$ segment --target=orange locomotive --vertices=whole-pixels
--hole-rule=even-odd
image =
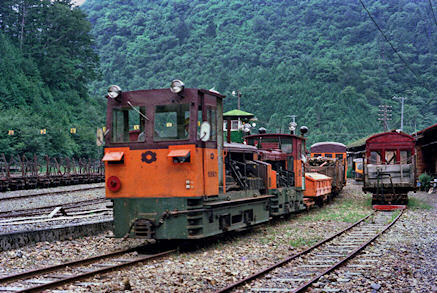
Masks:
[[[272,214],[279,215],[293,212],[304,209],[301,184],[296,187],[290,176],[286,182],[278,182],[277,175],[270,163],[258,160],[258,152],[255,147],[242,144],[225,143],[223,139],[223,96],[217,92],[200,89],[185,89],[182,81],[174,80],[169,89],[144,90],[124,92],[117,86],[111,86],[108,91],[107,128],[105,135],[105,154],[103,159],[105,163],[106,197],[113,201],[114,209],[114,233],[116,237],[138,237],[150,239],[197,239],[222,233],[227,231],[249,227],[269,220]],[[295,164],[302,164],[298,156]],[[273,211],[272,206],[279,207]],[[277,206],[278,201],[282,207]]]

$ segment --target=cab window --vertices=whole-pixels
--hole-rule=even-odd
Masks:
[[[381,156],[379,152],[373,151],[370,153],[369,162],[371,164],[381,164]]]
[[[217,139],[217,118],[216,109],[212,107],[208,106],[206,107],[207,115],[207,120],[209,123],[211,127],[211,131],[210,138],[211,141],[216,141]]]
[[[181,140],[189,138],[189,123],[190,119],[189,104],[174,104],[172,105],[159,105],[155,107],[154,132],[153,137],[155,142],[156,141]]]
[[[396,150],[389,150],[385,151],[385,163],[390,165],[395,164],[397,163],[396,158]]]
[[[292,139],[290,138],[282,138],[280,139],[281,145],[281,151],[282,151],[286,153],[292,153]]]
[[[112,130],[112,135],[111,139],[113,143],[118,143],[133,142],[137,141],[140,136],[144,139],[144,118],[146,110],[145,107],[135,106],[137,107],[122,108],[118,108],[113,109]]]
[[[405,151],[400,151],[400,163],[403,164],[408,164],[412,162],[411,152],[408,150],[403,150]]]

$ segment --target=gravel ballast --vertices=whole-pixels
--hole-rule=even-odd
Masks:
[[[86,280],[89,285],[84,287],[67,286],[63,289],[73,292],[111,292],[118,291],[147,292],[212,292],[270,265],[290,255],[301,251],[322,239],[346,227],[360,218],[370,213],[369,196],[361,193],[361,186],[349,184],[333,202],[321,209],[317,208],[294,216],[289,219],[277,220],[272,223],[238,235],[223,237],[191,252],[183,252],[164,258]],[[343,292],[371,292],[375,290],[382,292],[431,292],[436,281],[436,233],[435,224],[437,195],[417,194],[419,202],[427,201],[431,203],[430,209],[420,208],[410,208],[392,228],[352,262],[363,262],[358,259],[368,253],[385,255],[380,257],[372,270],[365,270],[359,275],[346,266],[335,272],[312,288],[312,292],[323,291],[335,288]],[[120,249],[139,245],[143,241],[131,239],[125,240],[110,238],[108,233],[69,241],[61,241],[50,243],[41,243],[17,250],[0,253],[0,274],[7,274],[78,259]]]

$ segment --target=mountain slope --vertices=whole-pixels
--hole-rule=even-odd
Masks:
[[[242,93],[241,109],[257,114],[260,124],[272,131],[284,128],[291,114],[297,115],[297,122],[310,128],[309,141],[332,140],[346,142],[383,129],[377,119],[378,105],[386,103],[393,106],[393,120],[388,123],[393,129],[400,126],[400,104],[391,98],[395,95],[408,95],[405,111],[405,130],[410,132],[437,122],[436,77],[437,26],[433,23],[430,9],[426,1],[389,0],[369,1],[366,4],[377,22],[414,73],[403,63],[377,30],[359,2],[318,0],[306,1],[245,1],[237,0],[215,1],[186,1],[170,0],[166,1],[114,0],[107,1],[87,0],[81,8],[85,10],[92,25],[104,79],[93,84],[93,92],[101,94],[109,84],[118,84],[125,90],[166,87],[174,77],[183,80],[188,87],[214,88],[227,96],[224,109],[236,108],[236,99],[230,93],[238,88]]]

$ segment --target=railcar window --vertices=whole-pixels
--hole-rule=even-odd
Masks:
[[[400,163],[403,164],[408,164],[412,162],[411,151],[407,150],[403,150],[405,151],[400,151]]]
[[[392,165],[397,163],[396,158],[396,150],[387,150],[389,151],[385,151],[385,160],[386,164],[388,164]]]
[[[332,158],[332,154],[329,154],[325,153],[325,157],[330,158]]]
[[[312,156],[317,157],[321,157],[322,155],[323,154],[317,153]]]
[[[372,164],[381,164],[381,154],[379,152],[373,151],[370,154],[369,163]]]
[[[134,111],[131,107],[127,108],[123,108],[113,109],[112,136],[112,142],[116,143],[131,142],[138,141],[140,138],[143,142],[145,137],[144,132],[144,125],[145,125],[143,116],[140,113],[144,115],[146,111],[145,107],[140,107],[136,106]]]
[[[155,141],[162,141],[175,140],[188,139],[189,135],[189,123],[190,119],[189,104],[174,104],[172,105],[162,105],[156,106],[155,110],[154,125],[154,133],[153,137]]]
[[[343,160],[343,154],[336,154],[335,156],[336,158],[341,160],[342,158]]]

